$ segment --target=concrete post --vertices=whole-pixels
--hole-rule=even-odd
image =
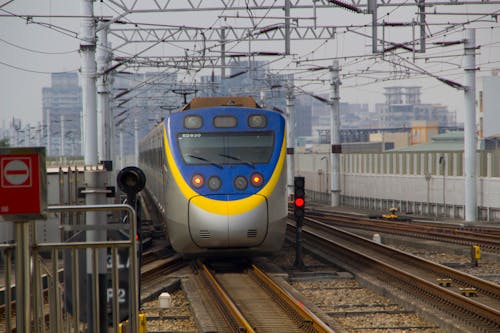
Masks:
[[[331,112],[330,122],[331,162],[331,206],[336,207],[340,205],[340,155],[341,151],[340,132],[340,118],[339,114],[340,112],[339,93],[340,81],[339,74],[340,70],[338,61],[334,59],[333,64],[330,68],[331,76],[331,94],[330,98]]]
[[[81,14],[82,16],[80,38],[81,42],[80,46],[81,62],[82,93],[84,129],[83,133],[84,141],[84,156],[85,164],[89,165],[93,165],[97,164],[97,137],[94,132],[97,127],[96,96],[96,73],[97,67],[95,59],[96,44],[95,31],[95,22],[93,16],[93,0],[81,0]]]
[[[475,29],[468,28],[465,32],[465,62],[464,66],[465,74],[465,81],[464,102],[465,106],[464,125],[464,156],[465,164],[464,168],[465,190],[465,218],[466,222],[475,222],[477,218],[477,205],[476,184],[477,180],[476,171],[476,117],[475,106],[476,82],[475,43]]]
[[[80,0],[81,23],[80,32],[81,77],[82,87],[83,115],[84,160],[86,165],[98,165],[98,151],[96,130],[97,126],[96,91],[96,77],[97,67],[95,57],[96,48],[95,21],[93,10],[93,0]],[[106,262],[105,251],[99,250],[98,263],[94,264],[94,255],[92,250],[87,250],[87,275],[88,279],[87,298],[88,309],[87,314],[89,333],[95,333],[107,330],[106,315],[106,296],[105,292]],[[106,199],[104,194],[98,189],[103,187],[104,181],[95,170],[87,170],[84,175],[86,187],[87,187],[85,201],[87,205],[94,205],[104,203]],[[102,212],[86,212],[86,224],[91,227],[96,226],[106,218]],[[86,241],[106,241],[106,233],[94,229],[86,231]],[[92,293],[92,290],[100,290],[97,294]]]
[[[98,156],[100,160],[112,160],[111,150],[113,134],[113,130],[110,103],[110,86],[108,74],[103,74],[111,65],[111,52],[109,51],[108,38],[109,25],[108,25],[101,21],[98,25],[98,42],[96,54],[97,68],[99,75],[97,78],[97,95],[98,131]]]

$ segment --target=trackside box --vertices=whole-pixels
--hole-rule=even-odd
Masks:
[[[0,148],[0,221],[17,221],[41,219],[46,219],[47,201],[47,187],[45,157],[45,147],[28,147],[26,148]]]

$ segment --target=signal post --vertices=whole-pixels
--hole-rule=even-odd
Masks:
[[[303,221],[305,213],[304,211],[305,205],[305,182],[304,177],[300,176],[296,176],[294,179],[294,216],[296,223],[296,256],[294,266],[299,269],[304,269],[305,267],[303,260],[302,239],[302,233]]]

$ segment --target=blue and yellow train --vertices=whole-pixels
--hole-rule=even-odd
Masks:
[[[147,177],[146,191],[159,207],[164,220],[171,245],[177,252],[189,255],[257,255],[268,254],[279,250],[283,243],[286,227],[287,209],[286,186],[286,148],[285,119],[280,113],[259,108],[252,97],[227,97],[195,98],[181,111],[172,114],[150,132],[140,144],[140,165]]]

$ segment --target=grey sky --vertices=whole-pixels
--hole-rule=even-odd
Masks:
[[[18,0],[3,6],[0,20],[0,123],[14,116],[33,123],[41,120],[42,87],[50,86],[50,72],[74,70],[80,68],[79,41],[74,37],[79,31],[80,20],[76,18],[60,18],[55,16],[79,15],[79,0],[23,1]],[[306,61],[299,68],[294,61],[316,58],[349,57],[341,60],[342,74],[349,74],[343,80],[341,91],[341,101],[372,104],[384,101],[383,86],[414,85],[422,86],[422,101],[426,103],[440,103],[448,106],[450,110],[457,110],[458,119],[462,119],[463,92],[446,86],[435,79],[420,75],[411,74],[409,80],[405,74],[405,66],[412,66],[403,59],[387,57],[393,64],[379,60],[359,60],[349,56],[369,54],[371,50],[371,40],[359,34],[371,34],[370,28],[356,29],[357,34],[338,28],[336,39],[325,42],[292,41],[292,51],[295,55],[276,62],[270,67],[278,71],[289,71],[299,73],[305,67]],[[231,13],[210,12],[196,13],[150,14],[130,18],[136,22],[154,22],[205,27],[223,25],[250,26],[250,19],[223,18],[217,16]],[[491,68],[500,68],[500,23],[492,21],[490,17],[484,17],[485,22],[472,25],[480,28],[477,32],[477,43],[482,45],[477,61],[482,71],[477,74],[478,78],[489,75]],[[446,49],[432,47],[428,44],[429,61],[419,60],[417,65],[426,71],[460,83],[464,83],[463,72],[459,67],[447,64],[451,62],[461,65],[463,60],[459,54],[463,52],[463,45]],[[370,24],[370,15],[354,14],[341,9],[318,11],[318,25],[334,25]],[[390,8],[380,11],[379,17],[388,21],[409,21],[415,17],[416,7],[406,8]],[[439,12],[500,12],[500,5],[485,5],[481,6],[438,6]],[[156,55],[184,54],[186,47],[193,51],[193,46],[168,43],[157,47],[154,51]],[[392,41],[408,41],[411,37],[411,30],[394,29],[386,30],[386,37]],[[478,17],[472,14],[468,16],[428,16],[428,22],[443,22],[473,20]],[[283,51],[283,42],[252,43],[252,49]],[[307,84],[299,82],[305,90],[317,93],[327,93],[329,89],[328,83]],[[95,3],[95,14],[116,15],[117,8],[105,3]],[[460,40],[464,38],[463,30],[441,35],[428,42]],[[50,18],[34,17],[31,23],[19,18],[7,17],[7,12],[18,14],[37,14],[54,16]],[[303,17],[298,22],[302,25],[311,25],[312,11],[297,11],[291,15]],[[328,79],[328,72],[296,74],[296,78]],[[267,14],[261,10],[255,13],[241,12],[240,16],[255,15],[254,24],[269,25],[272,21],[259,21],[258,17]],[[147,46],[142,44],[125,47],[122,51],[126,54],[135,54]],[[234,43],[234,51],[248,51],[248,42]],[[403,79],[373,83],[373,78],[377,77]],[[312,62],[319,67],[331,65],[331,60]],[[187,82],[192,79],[192,73],[179,75]],[[449,51],[449,57],[432,59],[432,55],[442,55]],[[278,11],[274,11],[271,15],[284,15]],[[395,70],[397,71],[390,75],[384,71]],[[432,31],[438,31],[439,27],[431,26]],[[411,58],[411,54],[406,53],[401,56]],[[378,74],[372,71],[384,72]]]

